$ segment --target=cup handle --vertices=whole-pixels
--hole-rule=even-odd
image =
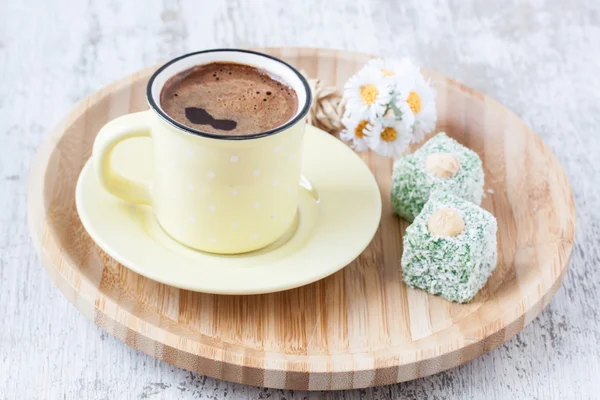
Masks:
[[[111,121],[102,127],[97,136],[94,143],[92,156],[94,169],[97,177],[102,186],[110,193],[115,196],[129,202],[143,204],[152,204],[152,199],[150,189],[147,185],[127,179],[115,171],[111,165],[111,156],[113,151],[118,144],[123,141],[131,138],[142,137],[151,137],[150,129],[148,122],[151,118],[150,111],[146,111],[129,114],[119,117]]]

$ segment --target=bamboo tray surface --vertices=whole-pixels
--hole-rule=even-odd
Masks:
[[[481,204],[498,218],[498,266],[485,286],[472,302],[462,306],[405,286],[401,279],[402,234],[409,224],[395,216],[390,209],[391,161],[369,153],[362,155],[377,179],[383,199],[383,213],[380,227],[370,246],[350,265],[325,279],[297,289],[263,295],[241,296],[212,295],[177,289],[149,280],[121,266],[97,247],[84,230],[75,209],[75,187],[79,173],[89,157],[96,133],[106,122],[122,114],[146,109],[145,85],[154,68],[137,72],[95,93],[77,105],[40,148],[32,169],[29,193],[29,221],[33,239],[45,268],[65,296],[84,314],[103,329],[136,349],[182,368],[221,379],[259,386],[305,390],[349,389],[388,384],[418,378],[460,365],[494,348],[518,333],[543,310],[563,280],[572,248],[575,228],[575,211],[571,190],[560,165],[538,136],[517,117],[494,100],[451,79],[427,72],[435,83],[438,101],[438,131],[443,130],[478,153],[484,162],[487,196]],[[339,87],[371,57],[364,54],[319,49],[273,48],[262,50],[287,61],[312,76]]]

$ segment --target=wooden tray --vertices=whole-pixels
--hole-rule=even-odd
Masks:
[[[384,201],[382,222],[372,244],[358,259],[338,273],[313,284],[286,292],[249,296],[225,296],[196,293],[165,286],[131,272],[102,252],[85,233],[75,209],[75,184],[81,168],[90,155],[94,139],[101,125],[122,114],[146,109],[145,84],[153,69],[144,70],[108,86],[81,102],[49,137],[37,154],[32,170],[29,192],[29,224],[41,261],[57,286],[78,309],[99,326],[132,347],[171,364],[211,377],[258,386],[305,390],[347,389],[389,384],[426,376],[465,363],[505,342],[536,317],[548,303],[564,277],[573,243],[576,218],[571,190],[560,165],[540,139],[519,118],[493,100],[457,82],[430,72],[438,93],[439,130],[445,131],[483,156],[487,188],[492,189],[482,204],[498,218],[499,264],[486,286],[470,304],[458,305],[403,285],[399,263],[402,251],[401,238],[407,223],[394,216],[389,205],[391,161],[367,153],[363,157],[377,177]],[[368,55],[329,50],[285,48],[264,50],[306,71],[311,76],[339,86],[369,59]]]

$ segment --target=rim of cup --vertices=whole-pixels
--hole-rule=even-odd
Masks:
[[[185,132],[204,137],[223,140],[250,140],[270,136],[284,131],[293,126],[307,115],[310,109],[312,98],[310,87],[305,77],[296,69],[284,61],[272,56],[259,52],[250,50],[230,48],[220,48],[197,51],[185,54],[170,60],[153,73],[148,82],[146,90],[147,101],[151,109],[155,111],[165,122]],[[244,135],[220,135],[201,131],[182,124],[170,117],[160,106],[160,94],[167,80],[178,73],[198,65],[205,65],[213,62],[238,63],[262,69],[272,74],[294,90],[298,97],[298,103],[301,104],[293,118],[281,125],[267,131]]]

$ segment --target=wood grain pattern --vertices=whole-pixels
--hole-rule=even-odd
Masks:
[[[363,156],[379,182],[385,204],[381,226],[371,245],[357,260],[338,273],[312,285],[284,292],[257,296],[217,296],[178,290],[146,279],[120,266],[96,247],[83,230],[76,213],[73,194],[77,176],[89,155],[95,134],[104,123],[118,115],[144,109],[143,89],[151,70],[143,70],[96,93],[76,107],[51,136],[37,156],[30,183],[29,223],[43,262],[57,286],[87,316],[112,335],[146,353],[180,367],[225,380],[278,388],[320,390],[368,387],[414,379],[459,365],[492,349],[517,333],[545,307],[563,279],[573,243],[575,216],[572,195],[562,169],[538,137],[513,114],[494,101],[461,84],[435,74],[429,74],[438,87],[439,128],[478,152],[484,161],[487,187],[495,192],[485,198],[483,206],[498,216],[500,263],[483,291],[469,305],[457,305],[403,286],[398,263],[402,251],[400,238],[407,224],[393,215],[388,204],[391,161],[369,154]],[[313,75],[339,86],[369,58],[364,54],[325,50],[288,48],[267,50]]]

